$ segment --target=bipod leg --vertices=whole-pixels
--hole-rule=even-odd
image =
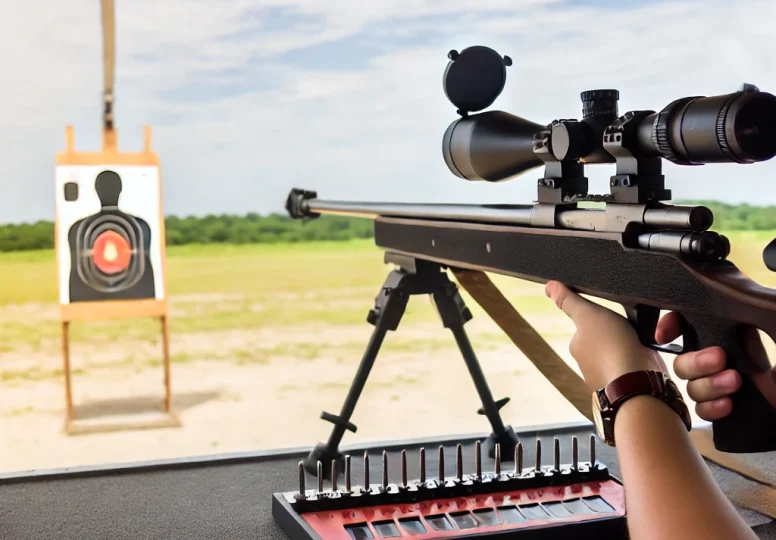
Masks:
[[[350,420],[381,346],[387,332],[396,330],[405,311],[410,295],[407,289],[408,282],[413,281],[415,276],[403,270],[394,270],[388,275],[375,302],[375,306],[368,314],[367,321],[375,326],[339,415],[324,412],[320,415],[322,419],[331,422],[334,426],[327,442],[318,444],[307,457],[304,463],[305,470],[317,476],[317,464],[319,460],[323,465],[324,478],[330,479],[331,462],[336,459],[341,466],[344,458],[339,451],[339,446],[346,430],[356,433],[357,428]],[[339,470],[344,470],[340,465]]]
[[[471,311],[464,304],[457,286],[448,279],[447,274],[438,270],[437,280],[439,284],[433,295],[435,304],[445,327],[451,330],[465,362],[482,404],[482,408],[477,413],[487,416],[493,432],[484,442],[485,449],[492,459],[495,455],[495,445],[499,443],[502,462],[514,458],[514,449],[518,442],[518,438],[512,427],[504,424],[499,412],[509,401],[508,397],[495,401],[481,367],[464,328],[465,323],[472,319]]]

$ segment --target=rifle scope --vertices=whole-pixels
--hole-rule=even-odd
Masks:
[[[450,125],[443,136],[443,155],[448,168],[457,176],[468,180],[503,181],[544,164],[544,160],[535,152],[538,141],[547,146],[552,157],[559,161],[575,160],[585,164],[614,163],[616,159],[604,149],[606,129],[618,120],[618,90],[595,90],[582,92],[583,120],[558,120],[547,126],[501,111],[490,111],[472,115],[467,112],[485,109],[494,101],[503,87],[506,68],[512,61],[484,47],[470,47],[459,54],[452,51],[445,75],[445,92],[462,116]],[[658,112],[642,111],[635,113],[636,126],[623,134],[622,145],[636,157],[660,157],[682,165],[699,165],[707,163],[752,163],[768,160],[776,155],[776,96],[746,84],[742,90],[734,93],[709,97],[687,97],[676,100]],[[472,72],[475,62],[479,71],[476,77],[465,76],[463,72]],[[488,65],[490,77],[482,75]]]

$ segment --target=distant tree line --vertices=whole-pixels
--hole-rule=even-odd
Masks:
[[[306,221],[294,220],[285,215],[273,214],[262,216],[253,212],[243,216],[231,215],[210,215],[203,217],[193,217],[179,218],[175,216],[168,216],[165,221],[168,245],[180,245],[196,243],[217,243],[240,244],[315,241],[340,241],[361,238],[371,238],[373,234],[373,221],[341,216],[321,216],[315,219]]]
[[[210,215],[202,217],[184,217],[169,216],[165,219],[167,244],[172,245],[224,243],[230,244],[281,243],[311,241],[340,241],[361,238],[371,238],[373,234],[373,220],[350,218],[342,216],[324,216],[308,221],[293,220],[286,215],[272,214],[265,216],[251,213],[246,215]],[[40,221],[30,224],[18,224],[0,225],[0,252],[4,252],[43,249],[50,249],[54,247],[54,223],[49,221]]]
[[[315,241],[338,241],[373,237],[373,220],[335,216],[326,216],[303,222],[278,214],[262,215],[250,213],[246,215],[214,215],[180,218],[172,215],[166,218],[167,245],[181,245],[197,243],[217,243],[240,244]],[[715,216],[714,228],[720,230],[776,230],[776,206],[758,207],[744,204],[736,205],[710,201],[682,201],[681,204],[703,204],[711,209]],[[54,224],[49,221],[39,221],[35,223],[0,225],[0,252],[54,248]]]

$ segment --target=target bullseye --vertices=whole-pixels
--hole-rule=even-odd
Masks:
[[[132,253],[132,248],[124,237],[114,231],[105,231],[98,236],[94,243],[92,250],[92,256],[95,266],[101,271],[106,274],[116,274],[126,269],[129,265]]]

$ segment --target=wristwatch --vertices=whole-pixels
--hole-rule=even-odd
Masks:
[[[608,445],[615,446],[614,433],[614,421],[617,412],[624,402],[633,397],[640,395],[650,395],[664,402],[680,416],[688,431],[691,429],[691,419],[689,411],[676,384],[664,373],[660,371],[648,371],[644,370],[626,373],[610,382],[607,386],[593,393],[592,397],[593,415],[594,422],[598,435]]]

